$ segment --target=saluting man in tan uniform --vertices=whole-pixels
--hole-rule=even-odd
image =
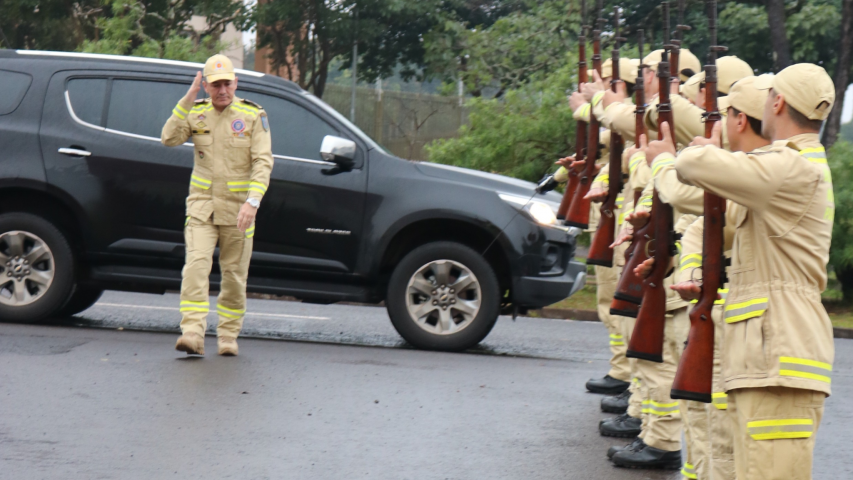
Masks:
[[[238,353],[236,338],[240,332],[246,310],[246,285],[255,229],[255,218],[260,202],[267,190],[273,165],[268,119],[262,108],[255,103],[235,97],[237,82],[232,62],[224,55],[215,55],[207,60],[204,69],[204,88],[210,98],[195,100],[202,81],[202,72],[198,73],[185,97],[177,104],[162,131],[161,140],[165,146],[180,146],[192,136],[195,154],[187,200],[185,233],[186,261],[183,271],[180,303],[182,336],[177,340],[176,349],[191,354],[204,354],[204,337],[209,309],[209,279],[215,247],[219,244],[220,256],[221,285],[216,309],[219,316],[217,331],[219,354],[232,356]]]
[[[737,479],[810,479],[815,438],[823,413],[825,397],[830,394],[834,348],[831,322],[820,300],[828,278],[826,272],[834,214],[833,190],[824,167],[804,154],[792,138],[817,132],[833,106],[835,95],[833,82],[823,69],[813,64],[796,64],[771,77],[758,77],[755,88],[770,90],[763,112],[762,133],[774,142],[767,150],[748,153],[724,151],[719,147],[721,125],[716,125],[711,139],[698,138],[676,158],[675,168],[682,180],[730,200],[727,215],[736,228],[733,242],[729,289],[724,308],[722,375],[728,399],[727,406],[734,425],[734,454]]]

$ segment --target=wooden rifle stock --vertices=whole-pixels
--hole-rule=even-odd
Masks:
[[[714,326],[712,314],[718,292],[725,282],[724,239],[725,211],[726,206],[725,199],[706,192],[704,196],[703,271],[703,277],[700,298],[689,314],[691,325],[686,345],[679,364],[671,391],[671,398],[691,400],[708,403],[712,403],[714,338]],[[717,104],[717,86],[716,53],[726,49],[716,45],[716,2],[712,0],[705,3],[709,6],[709,28],[711,36],[711,45],[705,71],[705,94],[706,110],[705,137],[710,139],[714,125],[721,119]]]
[[[675,253],[673,234],[673,211],[671,206],[661,201],[656,188],[653,194],[653,202],[650,223],[653,227],[654,241],[654,265],[651,273],[643,282],[643,297],[635,326],[625,356],[662,363],[667,294],[663,281],[671,268],[671,260]],[[674,131],[673,117],[669,95],[670,69],[668,51],[671,47],[668,40],[669,20],[669,4],[663,2],[666,38],[665,47],[658,69],[659,92],[658,121],[659,140],[664,139],[661,126],[665,122],[669,125],[670,131]]]
[[[586,229],[589,225],[590,207],[590,200],[584,198],[588,193],[595,176],[595,163],[599,156],[599,141],[600,125],[591,108],[586,147],[585,164],[579,176],[579,181],[566,216],[565,225]],[[601,57],[601,27],[604,20],[598,17],[596,28],[593,32],[593,69],[601,75],[602,62]],[[600,16],[602,0],[599,0],[597,12]]]
[[[610,144],[609,175],[608,196],[600,208],[600,217],[597,229],[593,238],[586,263],[612,268],[614,252],[611,246],[615,240],[617,224],[617,216],[615,212],[617,207],[617,199],[623,188],[622,177],[622,167],[623,139],[615,131],[611,131]],[[615,30],[614,47],[612,51],[612,69],[611,90],[616,93],[618,83],[621,79],[619,64],[620,57],[619,43],[626,40],[619,36],[619,9],[615,8]]]
[[[557,216],[558,220],[564,220],[565,218],[580,181],[580,172],[573,168],[567,168],[568,174],[568,180],[561,203],[558,209]],[[578,92],[581,93],[582,85],[588,82],[588,75],[586,59],[586,39],[584,33],[585,26],[581,26],[581,34],[578,38],[579,53],[578,54]],[[577,120],[576,127],[575,154],[577,159],[583,158],[586,154],[587,122]],[[585,2],[583,2],[581,23],[583,23],[583,17],[585,13]]]

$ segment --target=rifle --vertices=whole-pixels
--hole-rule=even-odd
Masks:
[[[684,25],[684,11],[685,9],[684,0],[678,0],[678,22],[675,31],[675,38],[671,41],[672,46],[670,56],[671,71],[674,75],[674,78],[680,81],[680,72],[681,72],[679,63],[680,55],[680,49],[683,39],[683,32],[691,30],[691,26]]]
[[[639,56],[641,63],[639,67],[634,89],[635,97],[635,141],[639,144],[639,136],[646,133],[644,120],[645,110],[644,77],[643,72],[645,66],[642,64],[644,44],[644,30],[639,28],[638,33]],[[611,303],[610,314],[637,318],[639,308],[638,306],[639,300],[636,302],[626,301],[617,294]],[[620,281],[620,286],[622,286],[622,279],[626,279],[626,286],[632,279],[635,283],[639,283],[639,279],[633,274],[633,270],[628,270],[628,265],[636,249],[638,241],[632,241],[631,245],[626,250],[625,255],[626,267],[623,271]],[[639,199],[639,193],[634,193],[634,203],[635,209]],[[640,238],[640,235],[636,235],[635,238]]]
[[[610,143],[609,182],[608,196],[600,208],[600,218],[598,226],[592,241],[587,261],[588,264],[605,266],[609,268],[613,266],[613,250],[611,246],[615,240],[616,222],[616,201],[623,188],[622,175],[623,138],[614,131],[611,131]],[[615,28],[614,45],[611,56],[612,62],[612,69],[611,90],[616,93],[617,86],[621,79],[619,66],[620,54],[620,42],[627,41],[619,35],[619,8],[615,7]]]
[[[651,273],[643,282],[644,292],[636,323],[625,356],[662,363],[667,291],[664,286],[664,279],[671,268],[671,258],[677,254],[673,237],[673,213],[672,206],[661,201],[657,189],[653,194],[653,203],[649,224],[653,226],[654,240],[654,265]],[[669,125],[670,131],[675,132],[669,92],[670,68],[668,53],[672,47],[669,41],[669,2],[663,2],[665,25],[665,43],[661,61],[658,67],[659,94],[658,121],[659,140],[664,139],[661,126],[665,122]]]
[[[578,72],[578,92],[581,92],[582,85],[588,82],[588,75],[586,59],[586,40],[585,33],[587,26],[583,25],[586,14],[586,1],[582,0],[581,13],[581,31],[578,40],[579,51]],[[567,185],[560,205],[557,214],[557,219],[564,220],[580,181],[580,174],[575,168],[567,168],[568,174],[569,175]],[[576,125],[576,137],[575,146],[576,158],[581,158],[585,155],[587,132],[587,123],[579,120]]]
[[[713,354],[714,346],[714,325],[712,319],[712,312],[717,296],[718,290],[725,283],[724,238],[725,213],[726,203],[724,199],[705,191],[704,196],[703,278],[700,299],[689,314],[691,326],[686,344],[671,391],[671,398],[691,400],[708,403],[712,403]],[[717,82],[716,53],[726,51],[725,47],[717,46],[716,7],[716,0],[705,0],[709,10],[709,31],[711,39],[707,63],[704,67],[705,75],[705,100],[706,104],[705,137],[710,138],[715,123],[722,119],[717,105]]]
[[[590,200],[584,198],[589,191],[595,175],[595,163],[599,156],[599,122],[591,111],[588,127],[588,134],[584,168],[579,175],[579,181],[566,216],[565,225],[572,226],[584,229],[588,228],[590,209]],[[601,75],[602,60],[601,53],[601,35],[604,19],[600,17],[602,6],[602,0],[598,0],[597,7],[597,13],[596,28],[593,32],[593,69]]]

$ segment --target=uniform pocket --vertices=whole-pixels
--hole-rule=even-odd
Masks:
[[[768,372],[769,345],[767,327],[765,323],[769,299],[766,295],[756,296],[740,297],[727,302],[724,308],[725,334],[726,357],[723,361],[725,368],[724,376],[728,377],[743,375],[754,376],[758,375],[766,376]]]
[[[247,137],[232,137],[229,143],[231,147],[238,148],[247,148],[251,147],[251,139]]]
[[[732,250],[732,265],[729,272],[732,274],[754,270],[755,266],[753,249],[754,227],[754,222],[750,221],[750,214],[748,210],[744,208],[740,210],[736,223],[736,229],[735,238]]]
[[[213,138],[211,134],[197,134],[192,136],[193,142],[195,146],[210,146],[213,142]]]

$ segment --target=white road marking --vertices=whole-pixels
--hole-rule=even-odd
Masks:
[[[246,316],[253,316],[277,318],[299,319],[310,320],[330,320],[331,318],[327,317],[307,316],[283,314],[257,313],[247,311]],[[129,304],[103,303],[99,302],[94,305],[94,307],[102,306],[107,307],[133,308],[155,310],[179,311],[179,308],[171,307],[148,306]]]

